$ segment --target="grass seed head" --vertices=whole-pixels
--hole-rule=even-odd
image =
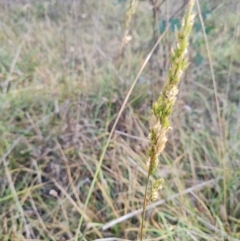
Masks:
[[[189,4],[189,8],[183,19],[182,23],[182,27],[176,35],[177,39],[177,43],[175,48],[171,52],[171,57],[170,55],[171,62],[166,83],[157,101],[153,104],[152,109],[152,113],[150,119],[150,132],[149,136],[150,142],[150,146],[148,151],[149,157],[149,176],[152,175],[158,164],[158,158],[164,149],[167,141],[167,132],[170,127],[170,116],[173,110],[174,105],[176,101],[178,92],[178,84],[180,81],[184,71],[188,65],[187,55],[188,51],[187,51],[189,40],[189,36],[193,25],[194,17],[192,13],[193,6],[194,4],[194,0],[191,0]],[[155,190],[155,188],[152,189]]]

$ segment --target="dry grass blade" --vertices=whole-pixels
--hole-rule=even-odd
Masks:
[[[152,49],[146,58],[139,71],[131,86],[119,111],[116,119],[111,130],[105,145],[104,145],[95,174],[89,191],[83,210],[83,213],[85,213],[88,203],[92,194],[93,189],[94,187],[99,173],[104,157],[109,144],[118,122],[126,105],[131,94],[141,74],[148,62],[154,51],[165,35],[167,33],[168,29],[166,29],[164,33],[160,36]],[[75,237],[75,241],[77,241],[79,233],[83,220],[83,215],[82,215],[79,221],[79,222]]]
[[[217,180],[213,179],[196,185],[187,189],[180,193],[172,195],[172,196],[165,198],[167,199],[160,200],[147,206],[146,209],[146,210],[150,210],[169,201],[173,200],[181,196],[203,188],[204,187],[211,185],[214,185],[216,181]],[[103,231],[114,226],[119,223],[123,222],[133,217],[142,213],[143,212],[143,208],[141,208],[125,215],[117,219],[111,221],[103,226],[102,229]]]
[[[22,136],[19,137],[15,140],[13,142],[6,152],[3,155],[0,159],[0,164],[7,158],[17,145],[18,145],[22,138]],[[36,121],[36,125],[40,124],[41,122],[45,121],[50,118],[50,117],[54,115],[55,114],[51,114],[47,116],[46,116],[42,119],[37,122]],[[31,126],[27,129],[25,133],[27,134],[29,132],[33,129],[34,129],[35,126],[33,125]]]
[[[46,1],[15,0],[9,1],[0,0],[1,38],[0,56],[0,240],[87,241],[139,240],[139,228],[141,221],[144,187],[148,171],[148,166],[149,128],[150,107],[163,89],[172,60],[170,54],[176,40],[176,34],[181,28],[181,21],[189,1],[160,0]],[[170,119],[172,128],[167,134],[168,141],[159,161],[161,165],[150,178],[147,194],[147,204],[160,196],[163,200],[155,203],[147,213],[145,220],[146,241],[204,240],[209,241],[238,240],[240,227],[239,217],[240,211],[239,161],[240,138],[239,98],[240,94],[239,69],[240,33],[239,28],[240,4],[238,0],[217,0],[197,1],[196,14],[187,55],[191,65],[184,74],[184,79],[180,84],[178,98]],[[157,40],[156,44],[154,54],[150,51]],[[161,34],[165,35],[163,39],[157,39]],[[163,186],[161,177],[166,180]],[[129,13],[126,20],[126,9]]]
[[[27,238],[31,238],[33,233],[30,226],[29,226],[25,217],[23,209],[18,197],[17,192],[16,192],[14,184],[9,170],[7,161],[6,161],[4,157],[3,162],[5,169],[5,173],[11,190],[12,194],[13,197],[16,205],[16,207],[21,217],[24,227],[24,229],[26,233]]]

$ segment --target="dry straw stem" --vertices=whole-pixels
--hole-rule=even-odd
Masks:
[[[96,171],[94,175],[93,180],[91,184],[90,189],[83,208],[83,215],[82,213],[80,220],[79,218],[78,228],[77,228],[74,241],[77,241],[79,236],[80,231],[83,221],[86,210],[95,185],[97,181],[98,175],[100,171],[103,161],[106,152],[118,122],[123,112],[131,94],[137,82],[148,62],[158,45],[161,41],[165,35],[168,30],[168,28],[166,28],[166,29],[158,39],[157,41],[149,53],[146,57],[132,84],[125,98],[116,118],[112,127],[105,145],[104,144],[103,149],[97,166]]]
[[[194,0],[190,0],[188,10],[185,15],[182,22],[182,26],[180,31],[176,32],[177,43],[176,48],[172,50],[170,58],[171,62],[166,83],[157,101],[153,104],[152,109],[152,113],[150,119],[150,132],[149,136],[150,142],[150,146],[148,150],[149,159],[148,161],[149,167],[148,174],[145,191],[142,217],[142,221],[140,233],[140,240],[143,241],[143,232],[145,211],[147,203],[147,190],[149,178],[154,172],[159,162],[158,158],[164,149],[167,141],[167,133],[170,128],[170,116],[173,110],[174,105],[177,97],[178,91],[178,84],[184,71],[188,67],[187,55],[187,51],[189,40],[189,36],[193,25],[194,17],[192,13],[193,8],[194,4]],[[155,181],[152,186],[150,196],[150,201],[155,201],[157,198],[159,189],[162,189],[163,179],[161,178]]]
[[[125,28],[124,35],[122,39],[121,44],[119,49],[118,54],[116,59],[118,60],[120,56],[121,54],[122,56],[124,46],[130,41],[131,41],[132,37],[129,33],[130,24],[132,19],[132,17],[136,12],[136,11],[138,4],[138,0],[131,0],[130,4],[126,12],[125,23]]]
[[[198,184],[187,189],[179,193],[174,194],[170,196],[166,197],[166,199],[156,201],[156,202],[149,204],[146,208],[146,210],[151,210],[169,201],[172,201],[184,195],[195,192],[207,186],[211,186],[216,184],[216,180],[215,179],[211,179],[211,180]],[[116,225],[129,219],[142,213],[143,212],[143,208],[140,209],[136,210],[135,210],[127,214],[122,216],[107,223],[102,227],[103,232],[104,231]]]
[[[138,3],[138,1],[136,0],[131,0],[129,7],[127,10],[126,15],[126,19],[125,26],[126,30],[128,29],[133,15],[135,14]]]

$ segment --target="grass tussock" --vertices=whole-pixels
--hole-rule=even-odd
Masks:
[[[145,67],[124,109],[108,146],[85,212],[84,205],[96,173],[102,151],[120,109],[133,81],[152,47],[153,25],[151,4],[147,1],[140,1],[128,27],[128,34],[131,38],[119,52],[126,29],[126,12],[131,1],[90,1],[21,1],[1,2],[0,57],[0,240],[57,240],[137,240],[141,217],[141,212],[134,213],[143,206],[144,188],[148,170],[146,163],[147,157],[150,108],[162,89],[170,64],[170,51],[175,38],[174,30],[185,9],[184,1],[174,5],[172,0],[165,1],[160,7],[158,34],[166,33]],[[161,156],[161,168],[156,168],[150,182],[160,177],[166,180],[158,202],[146,211],[146,240],[240,240],[240,234],[240,190],[239,181],[240,169],[239,74],[238,66],[240,62],[238,57],[239,41],[239,4],[237,0],[225,1],[201,1],[195,7],[196,17],[188,49],[190,65],[179,87],[179,94],[171,120],[173,131],[169,130],[168,143]],[[77,236],[77,226],[82,216],[83,222]],[[115,220],[115,224],[108,223]]]

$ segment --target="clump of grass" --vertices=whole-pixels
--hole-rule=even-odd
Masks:
[[[162,187],[164,181],[163,177],[153,181],[149,197],[148,199],[147,195],[148,185],[150,176],[152,176],[159,162],[158,158],[164,149],[167,141],[167,133],[170,128],[170,116],[173,110],[174,105],[177,98],[178,90],[178,84],[184,71],[188,65],[187,56],[187,52],[189,40],[189,36],[193,25],[194,15],[193,16],[192,11],[194,4],[194,0],[191,0],[189,4],[189,8],[184,17],[182,22],[182,26],[180,30],[176,33],[177,39],[177,43],[176,47],[172,52],[170,57],[171,61],[171,65],[169,69],[167,81],[157,101],[153,104],[152,109],[152,113],[150,119],[150,132],[149,136],[150,142],[150,146],[148,150],[148,154],[149,158],[148,162],[149,166],[147,179],[145,191],[143,208],[142,221],[140,233],[140,240],[142,241],[143,237],[144,221],[145,211],[148,200],[151,202],[155,201],[158,197],[158,192]]]

